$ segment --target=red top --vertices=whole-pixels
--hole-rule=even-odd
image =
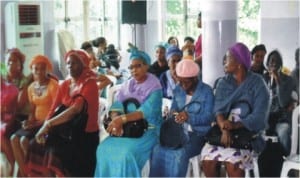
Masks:
[[[76,82],[75,87],[72,93],[70,93],[70,91],[71,79],[66,80],[60,85],[58,93],[56,98],[52,106],[47,118],[49,118],[53,114],[55,110],[60,104],[64,104],[66,106],[70,106],[77,103],[83,102],[83,99],[80,97],[76,97],[73,100],[73,96],[80,94],[81,95],[85,98],[88,104],[88,113],[89,119],[88,117],[87,125],[85,131],[88,132],[94,132],[99,130],[98,123],[99,98],[98,89],[95,78],[93,76],[85,77],[83,76]],[[82,75],[86,74],[85,70]]]
[[[201,55],[202,53],[202,35],[199,35],[197,42],[196,40],[195,49],[195,57],[197,57]]]

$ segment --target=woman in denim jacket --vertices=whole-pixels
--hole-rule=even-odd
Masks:
[[[201,153],[202,165],[203,170],[206,177],[214,177],[219,176],[218,173],[221,163],[224,163],[227,171],[228,177],[245,177],[245,170],[253,169],[253,154],[263,150],[265,143],[261,135],[267,124],[267,116],[269,111],[270,99],[266,84],[261,76],[250,71],[251,62],[249,49],[242,43],[236,43],[228,49],[224,66],[226,75],[219,80],[216,87],[214,111],[216,122],[222,132],[221,139],[222,146],[219,146],[207,143],[204,146]],[[232,148],[232,131],[240,128],[245,128],[257,134],[258,135],[255,140],[251,142],[252,149],[236,148]]]
[[[214,100],[212,88],[198,79],[199,70],[200,70],[197,64],[192,60],[184,59],[177,64],[176,71],[179,81],[174,91],[171,108],[171,112],[178,112],[175,118],[176,122],[184,125],[184,129],[188,134],[189,140],[181,147],[176,149],[163,146],[159,144],[155,146],[151,159],[150,174],[151,177],[185,177],[187,170],[189,159],[190,158],[199,154],[204,143],[204,137],[208,130],[213,119],[212,110],[213,112],[213,100]],[[182,111],[180,111],[183,107],[191,102],[191,104]]]

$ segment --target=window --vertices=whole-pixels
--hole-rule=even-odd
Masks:
[[[176,36],[178,39],[181,46],[183,42],[183,41],[186,36],[190,36],[194,38],[195,40],[196,41],[200,33],[196,23],[197,23],[198,13],[199,15],[201,3],[200,1],[190,0],[169,0],[165,1],[162,2],[165,2],[164,7],[166,13],[165,18],[166,20],[164,24],[163,31],[164,36],[162,37],[167,40],[169,36]]]
[[[246,44],[249,48],[251,50],[258,42],[259,24],[261,23],[258,23],[260,19],[259,17],[259,13],[260,5],[259,0],[239,0],[238,3],[238,20],[237,25],[238,23],[237,37],[238,41],[240,41]]]
[[[119,0],[78,0],[74,1],[66,0],[55,0],[55,10],[56,30],[63,29],[67,29],[74,35],[77,48],[80,47],[81,43],[85,41],[94,39],[100,36],[105,36],[108,42],[108,43],[112,43],[118,46],[119,38],[119,25],[118,21],[119,13]]]

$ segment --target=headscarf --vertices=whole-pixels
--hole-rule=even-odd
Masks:
[[[13,49],[8,49],[7,52],[7,54],[11,55],[15,55],[20,61],[22,65],[24,64],[25,60],[25,55],[17,48],[11,48]],[[7,61],[6,62],[7,64]]]
[[[90,58],[88,54],[88,53],[83,50],[79,49],[73,49],[69,51],[68,51],[66,55],[65,56],[65,61],[67,61],[67,60],[70,55],[76,55],[78,58],[82,63],[84,68],[78,80],[81,84],[82,83],[90,79],[91,78],[96,78],[96,73],[93,72],[89,67]]]
[[[248,71],[251,65],[251,55],[249,50],[245,44],[239,42],[237,43],[236,43],[228,49],[230,52],[238,62],[244,66]]]
[[[155,49],[160,48],[164,48],[166,50],[169,46],[169,44],[165,42],[161,42],[155,46]]]
[[[183,55],[182,51],[177,47],[179,46],[172,45],[171,46],[167,48],[166,57],[168,61],[173,55],[177,55],[180,56],[181,59]]]
[[[42,63],[46,64],[46,69],[48,72],[52,72],[53,68],[52,64],[49,59],[49,58],[43,55],[38,55],[34,57],[33,57],[29,65],[29,66],[31,70],[33,65],[38,63]]]
[[[130,47],[128,51],[131,53],[130,58],[129,56],[129,60],[140,60],[144,62],[145,64],[150,65],[151,63],[151,59],[149,55],[145,52],[140,50],[137,50],[139,49],[131,44],[129,44],[129,48]]]
[[[194,77],[198,76],[200,70],[198,65],[192,60],[181,60],[176,66],[176,74],[180,77],[181,77],[187,78]]]
[[[67,63],[68,56],[69,57],[71,55],[76,55],[81,61],[84,66],[84,67],[88,67],[90,62],[90,58],[87,52],[83,50],[79,49],[77,50],[71,50],[68,52],[67,53],[65,56],[65,58],[64,58]]]

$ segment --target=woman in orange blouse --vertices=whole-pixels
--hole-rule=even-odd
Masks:
[[[14,155],[19,165],[21,175],[24,176],[24,163],[27,153],[30,138],[31,140],[34,136],[38,130],[42,125],[47,115],[48,111],[52,104],[57,94],[58,86],[58,81],[48,74],[52,71],[52,65],[49,59],[45,56],[41,55],[36,55],[32,60],[30,64],[30,68],[32,72],[34,78],[34,82],[29,85],[28,90],[28,96],[29,102],[31,106],[31,112],[28,119],[23,122],[22,128],[15,133],[12,137],[11,141]]]

